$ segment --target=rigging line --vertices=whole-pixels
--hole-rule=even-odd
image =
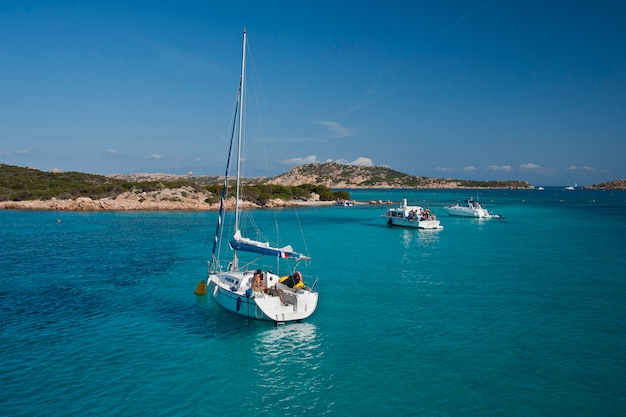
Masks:
[[[267,151],[265,134],[264,133],[265,123],[274,120],[270,117],[264,118],[261,114],[269,114],[270,112],[262,86],[254,57],[253,50],[246,36],[245,47],[245,51],[246,59],[244,85],[246,93],[244,98],[246,111],[241,114],[246,123],[242,123],[242,129],[247,134],[242,134],[242,142],[240,146],[244,149],[248,147],[248,135],[247,135],[249,116],[249,111],[253,110],[255,125],[259,133],[259,141],[263,153],[262,158],[258,161],[264,165],[266,179],[270,177],[269,160]],[[243,209],[242,214],[244,215],[240,221],[248,221],[251,225],[258,237],[271,243],[276,247],[283,247],[280,236],[280,229],[278,217],[279,212],[275,210],[272,211],[276,234],[275,238],[271,239],[260,231],[252,215],[246,214],[247,210]],[[295,213],[302,240],[307,254],[310,253],[304,234],[301,221],[296,208],[294,205],[293,209]],[[245,178],[244,174],[246,162],[245,157],[241,164],[241,177]],[[291,199],[294,199],[293,190],[290,188]],[[253,101],[253,108],[248,104]],[[272,186],[267,184],[270,189],[270,196]],[[239,229],[244,230],[241,224]]]
[[[218,216],[213,244],[212,257],[211,263],[212,269],[219,265],[219,257],[221,253],[221,249],[219,246],[219,241],[223,235],[223,229],[222,224],[224,220],[224,213],[225,215],[224,207],[225,201],[228,191],[228,182],[231,158],[237,122],[240,107],[241,87],[237,94],[238,98],[235,105],[233,113],[233,123],[231,129],[231,136],[225,172],[222,194],[220,200],[220,206]]]
[[[256,125],[259,132],[259,141],[263,153],[263,157],[260,162],[263,164],[266,178],[270,178],[269,162],[264,131],[264,123],[266,119],[262,116],[261,108],[264,112],[269,114],[269,107],[267,104],[260,79],[259,74],[249,42],[247,44],[247,51],[248,61],[246,79],[247,77],[246,88],[247,92],[246,97],[247,102],[254,99],[254,105]],[[266,240],[276,242],[276,247],[281,246],[278,222],[278,214],[275,210],[273,213],[276,235],[276,239],[269,239],[265,236]],[[272,195],[271,185],[265,185],[271,189],[269,190]],[[245,107],[250,110],[250,105]],[[268,117],[267,120],[273,120]]]
[[[265,171],[265,176],[269,178],[270,177],[269,168],[269,159],[267,155],[267,150],[265,146],[264,122],[267,120],[273,120],[269,117],[262,117],[261,110],[262,108],[264,112],[269,113],[269,107],[266,101],[259,75],[254,59],[252,48],[248,44],[248,56],[249,64],[252,68],[249,70],[247,75],[248,79],[253,79],[252,83],[247,83],[246,88],[254,90],[246,95],[250,101],[251,97],[251,93],[254,99],[256,112],[257,127],[259,131],[260,143],[262,145],[263,155],[264,156],[263,160]]]
[[[298,211],[296,207],[294,205],[294,211],[297,221],[304,247],[305,252],[304,253],[308,256],[310,256],[311,252],[309,250],[302,225],[300,219]]]

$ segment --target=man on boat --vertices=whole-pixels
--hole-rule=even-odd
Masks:
[[[253,278],[252,289],[255,291],[264,291],[266,288],[264,281],[262,272],[261,270],[257,270],[254,274]]]

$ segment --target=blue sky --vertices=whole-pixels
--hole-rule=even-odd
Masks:
[[[206,1],[0,1],[0,163],[44,169],[104,174],[147,172],[205,175],[223,174],[227,140],[239,75],[242,29],[247,26],[251,56],[248,67],[259,82],[254,95],[263,110],[262,130],[248,130],[246,176],[274,176],[302,163],[331,161],[384,166],[413,175],[480,180],[519,179],[538,185],[587,185],[626,177],[626,6],[616,1],[417,1]]]

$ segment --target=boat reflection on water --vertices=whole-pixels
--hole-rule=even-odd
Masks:
[[[274,366],[287,362],[289,366],[298,365],[305,366],[309,361],[315,357],[321,343],[317,339],[317,328],[314,324],[301,322],[288,326],[281,325],[267,330],[259,334],[254,345],[255,353],[258,355],[261,362],[267,362]]]
[[[410,249],[416,241],[420,247],[426,247],[430,246],[439,241],[440,234],[438,229],[428,230],[420,230],[417,232],[414,230],[404,229],[402,235],[403,247],[406,249]]]
[[[279,326],[266,330],[259,334],[252,348],[255,360],[253,366],[256,373],[260,376],[263,384],[255,387],[256,395],[263,398],[262,404],[271,405],[271,414],[282,415],[279,411],[283,409],[293,415],[301,415],[319,406],[316,402],[323,396],[322,391],[331,385],[320,372],[324,356],[318,331],[318,327],[310,323],[299,322]],[[301,396],[306,392],[306,400]]]
[[[419,245],[424,247],[431,246],[439,241],[440,235],[437,230],[425,230],[420,232],[417,237],[417,241]]]

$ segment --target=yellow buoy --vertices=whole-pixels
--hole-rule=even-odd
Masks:
[[[204,295],[207,293],[206,282],[207,281],[200,281],[198,284],[196,289],[195,292],[196,295]]]

